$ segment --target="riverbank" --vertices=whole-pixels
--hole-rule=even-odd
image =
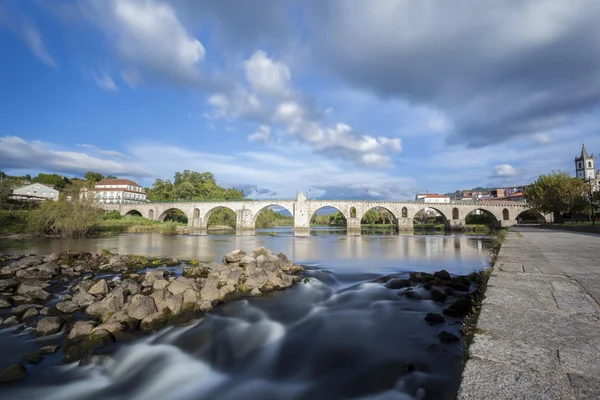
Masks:
[[[276,290],[284,289],[301,280],[302,267],[289,261],[284,254],[276,255],[262,247],[248,253],[238,250],[225,254],[222,263],[200,264],[197,260],[183,261],[172,259],[148,258],[137,255],[114,255],[107,251],[94,255],[87,253],[66,253],[43,256],[0,256],[0,307],[2,319],[1,328],[10,328],[16,333],[29,333],[39,338],[62,336],[62,343],[41,347],[25,356],[23,363],[14,364],[0,372],[0,384],[28,377],[24,363],[37,364],[45,357],[61,351],[63,363],[71,363],[91,355],[94,349],[113,343],[126,341],[138,336],[143,332],[152,332],[168,323],[182,324],[198,318],[221,303],[248,296],[257,296]]]
[[[600,398],[600,359],[596,356],[600,345],[600,263],[597,258],[599,242],[596,236],[545,229],[519,227],[512,228],[500,250],[484,299],[457,398],[462,399],[496,398],[553,399]]]

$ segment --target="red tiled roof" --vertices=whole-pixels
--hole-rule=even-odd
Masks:
[[[127,179],[108,179],[104,178],[95,185],[128,185],[141,187],[140,185],[135,182],[132,181]]]

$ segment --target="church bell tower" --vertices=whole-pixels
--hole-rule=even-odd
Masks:
[[[595,158],[593,154],[589,155],[583,144],[580,157],[576,157],[575,160],[576,177],[587,180],[588,179],[596,180],[596,173]]]

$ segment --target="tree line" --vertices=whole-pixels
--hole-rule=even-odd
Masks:
[[[590,183],[582,179],[572,177],[564,172],[552,172],[554,173],[540,175],[536,181],[525,187],[524,196],[528,204],[535,210],[539,212],[553,214],[553,219],[555,223],[564,223],[566,218],[573,220],[578,219],[589,219],[592,213],[592,206],[594,209],[594,213],[597,213],[598,203],[600,203],[600,192],[591,190]]]

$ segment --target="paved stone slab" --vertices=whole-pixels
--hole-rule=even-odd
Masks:
[[[600,399],[600,235],[584,235],[574,232],[547,230],[532,228],[516,228],[509,233],[499,253],[495,270],[490,279],[477,326],[477,333],[471,345],[457,399]]]

